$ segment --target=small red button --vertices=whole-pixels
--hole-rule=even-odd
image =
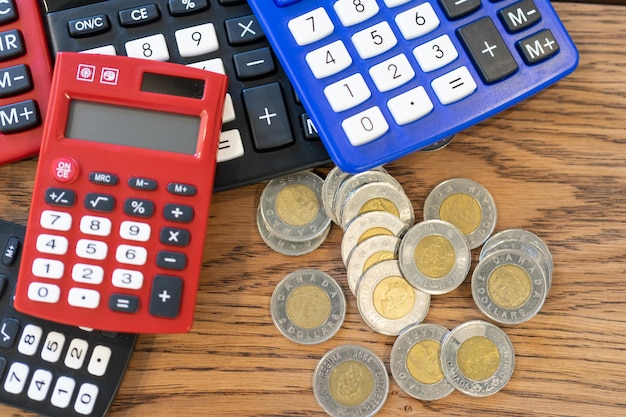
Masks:
[[[51,165],[51,174],[57,181],[65,183],[73,181],[78,175],[79,169],[77,162],[71,158],[67,157],[62,157],[54,160]]]

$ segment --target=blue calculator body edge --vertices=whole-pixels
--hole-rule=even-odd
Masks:
[[[444,9],[445,0],[417,1],[395,0],[320,1],[308,0],[248,0],[249,4],[258,19],[310,117],[315,124],[332,160],[345,172],[356,173],[387,163],[446,138],[482,121],[546,88],[573,71],[578,63],[578,51],[548,0],[517,0],[505,1],[467,0],[479,6],[460,17],[449,17]],[[390,111],[389,100],[395,97],[410,96],[418,87],[424,87],[421,96],[431,103],[432,109],[414,121],[397,123]],[[346,136],[356,124],[342,124],[349,119],[357,119],[376,106],[388,125],[384,134],[355,145]],[[370,96],[349,108],[335,111],[324,93],[329,86],[348,89],[346,81],[356,74],[361,76],[358,92],[368,88]],[[374,68],[395,65],[397,57],[411,64],[407,71],[415,73],[409,80],[382,92],[370,72]],[[291,19],[300,18],[299,26],[319,23],[318,12],[322,12],[333,27],[331,33],[304,45],[298,45],[289,27]],[[499,80],[486,79],[480,68],[485,61],[470,54],[471,48],[479,56],[508,50],[508,64],[515,68]],[[451,84],[455,79],[454,75],[461,68],[467,78],[456,83],[475,83],[475,87],[467,96],[445,104],[434,90],[434,84],[443,80]],[[316,75],[307,60],[309,54],[319,61],[335,61],[334,49],[329,46],[341,42],[352,60],[346,68],[331,74]],[[430,32],[407,40],[397,22],[409,16],[419,20],[426,6],[439,22]],[[447,50],[458,55],[441,67],[423,70],[416,57],[418,49],[430,48],[431,54],[443,39],[449,45]],[[362,58],[353,37],[368,35],[376,42],[381,35],[395,39],[396,45],[372,57]],[[344,26],[334,7],[348,4],[378,8],[375,14],[361,22]],[[483,49],[480,36],[490,30],[500,40],[495,44],[487,37]],[[477,38],[467,40],[467,33]],[[514,26],[510,31],[504,23]]]

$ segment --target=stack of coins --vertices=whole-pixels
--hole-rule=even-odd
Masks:
[[[323,208],[322,197],[322,189],[324,182],[320,177],[308,170],[270,180],[262,193],[257,211],[257,227],[263,241],[272,249],[282,254],[290,256],[297,256],[312,252],[320,246],[329,234],[331,222]]]
[[[473,298],[481,312],[491,319],[499,323],[511,325],[522,323],[532,318],[540,311],[549,292],[552,281],[553,260],[550,251],[541,239],[531,232],[521,229],[508,229],[493,235],[484,245],[479,256],[479,261],[472,276],[471,286]]]

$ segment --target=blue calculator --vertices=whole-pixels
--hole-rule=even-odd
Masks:
[[[574,70],[578,62],[578,51],[548,0],[418,0],[248,0],[279,60],[284,68],[334,162],[345,172],[357,173],[391,161],[444,139],[481,121],[546,88]]]

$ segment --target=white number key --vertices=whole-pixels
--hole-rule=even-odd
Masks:
[[[74,409],[78,414],[88,415],[92,413],[97,397],[99,390],[97,386],[93,384],[87,383],[81,384],[81,386],[77,395],[76,400],[74,405]]]
[[[410,40],[428,34],[434,30],[440,25],[440,21],[437,16],[431,4],[427,2],[400,13],[395,17],[395,21],[402,34],[405,39]]]
[[[98,241],[86,239],[81,239],[77,242],[76,249],[76,253],[79,257],[89,259],[98,260],[102,260],[106,258],[108,252],[108,248],[107,244],[101,241]]]
[[[151,232],[151,228],[149,224],[145,223],[136,222],[130,221],[123,221],[120,226],[120,235],[123,239],[137,241],[142,241],[144,242],[149,240]]]
[[[71,400],[75,387],[76,383],[74,379],[66,376],[60,376],[57,380],[51,396],[50,401],[55,407],[62,408],[67,408]]]
[[[85,308],[90,309],[94,309],[98,307],[100,303],[100,293],[95,290],[80,288],[71,288],[68,293],[68,304],[75,307]]]
[[[75,338],[71,341],[66,354],[64,361],[65,366],[72,369],[80,369],[84,363],[87,353],[89,347],[88,342],[82,339]]]
[[[29,299],[33,301],[39,302],[52,303],[58,303],[60,296],[60,287],[56,285],[50,284],[46,284],[37,282],[33,282],[29,284],[27,295]]]
[[[125,43],[126,54],[130,57],[148,59],[160,61],[168,61],[170,57],[167,47],[167,43],[163,34],[157,34],[131,41]]]
[[[121,263],[135,265],[145,265],[147,258],[147,250],[143,247],[134,246],[126,245],[118,245],[116,252],[116,260]]]
[[[324,38],[331,34],[334,30],[334,26],[329,16],[323,7],[320,7],[310,12],[291,19],[288,23],[288,27],[294,39],[299,46],[303,46],[314,42]]]
[[[44,228],[50,230],[63,231],[67,231],[71,228],[72,222],[72,217],[69,213],[49,210],[45,210],[41,212],[40,221],[40,225]]]
[[[321,79],[337,73],[345,69],[351,65],[352,59],[343,42],[339,40],[325,46],[312,51],[305,56],[307,63],[312,71],[316,79]]]
[[[81,218],[80,225],[80,229],[82,233],[90,235],[103,236],[107,236],[111,233],[111,228],[112,222],[107,218],[103,217],[99,217],[86,215]]]
[[[347,27],[360,23],[376,15],[379,11],[379,7],[376,2],[376,0],[337,0],[333,6],[342,24]]]
[[[140,271],[124,269],[115,269],[112,274],[112,285],[118,288],[131,289],[135,290],[140,289],[143,285],[144,276]]]
[[[340,112],[354,107],[366,101],[371,95],[371,93],[362,75],[358,73],[329,85],[324,89],[324,93],[330,105],[335,112]]]
[[[433,110],[434,106],[423,86],[420,86],[392,98],[387,102],[387,106],[391,113],[396,123],[400,125],[405,125],[421,118],[428,114]]]
[[[384,92],[394,89],[406,83],[415,77],[415,72],[408,59],[405,54],[400,54],[378,64],[370,68],[369,73],[379,91]]]
[[[181,57],[189,57],[198,56],[219,50],[219,44],[215,28],[211,22],[204,24],[183,29],[177,30],[175,33],[175,37]]]
[[[397,43],[397,39],[394,34],[390,26],[387,22],[384,21],[354,34],[351,38],[354,45],[359,55],[362,59],[366,59],[374,57],[383,53],[394,47]]]
[[[29,366],[23,363],[18,362],[14,362],[9,369],[4,384],[4,390],[12,394],[19,394],[23,391],[29,372]]]
[[[458,57],[458,53],[448,35],[443,35],[417,47],[412,51],[423,72],[430,72],[442,67],[452,62]]]
[[[37,237],[36,243],[36,247],[37,251],[43,253],[59,255],[63,255],[67,253],[68,245],[68,239],[64,237],[60,236],[46,234],[42,234]]]
[[[18,346],[18,351],[24,355],[31,356],[35,354],[37,350],[42,337],[43,332],[41,327],[31,324],[29,324],[24,327]]]
[[[102,345],[97,345],[94,349],[87,368],[88,372],[93,375],[98,376],[103,376],[105,373],[109,363],[112,353],[110,348]]]
[[[104,270],[101,266],[78,263],[73,266],[72,271],[72,279],[76,282],[92,284],[100,284],[103,282],[104,274]]]
[[[34,373],[27,393],[28,397],[36,401],[43,401],[46,397],[52,381],[52,373],[46,370],[42,369],[37,369]]]
[[[60,357],[65,341],[65,335],[59,332],[51,331],[47,336],[42,348],[41,355],[42,359],[48,362],[54,363],[58,361]]]
[[[36,258],[33,262],[31,271],[33,274],[35,276],[43,278],[55,279],[59,279],[63,276],[64,270],[64,263],[61,261],[42,258]]]
[[[389,126],[384,116],[378,107],[373,107],[346,119],[342,123],[342,127],[350,142],[354,146],[360,146],[378,138],[388,132]]]

